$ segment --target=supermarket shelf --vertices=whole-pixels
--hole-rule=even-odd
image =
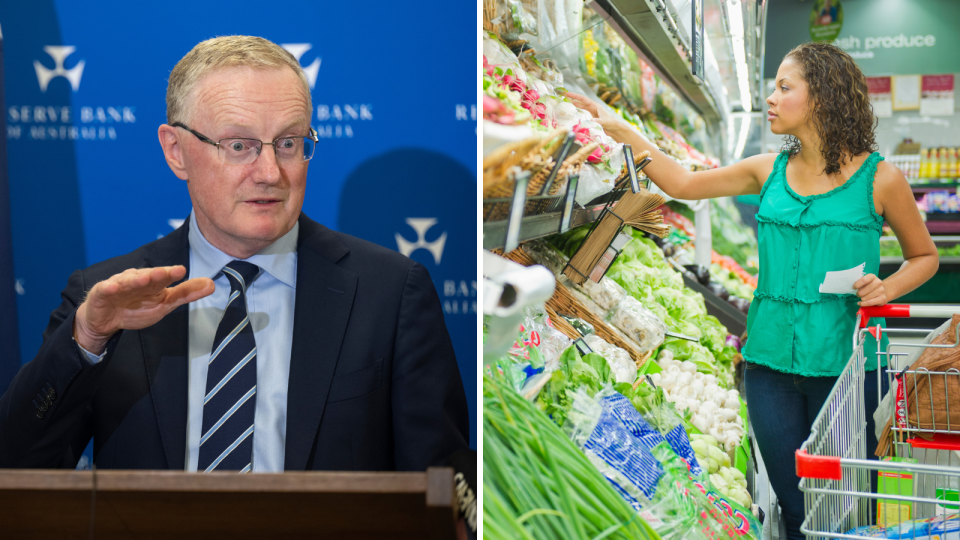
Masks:
[[[932,234],[960,234],[960,220],[946,220],[942,221],[934,220],[928,220],[926,224],[928,231]]]
[[[939,236],[933,239],[936,244],[951,244],[960,243],[960,236]],[[890,243],[894,243],[899,242],[895,236],[881,236],[880,240],[881,244],[886,242]],[[883,260],[883,257],[880,259]]]
[[[897,299],[896,303],[913,304],[939,304],[960,305],[960,257],[940,257],[939,262],[939,267],[935,275],[915,290],[902,297]],[[899,270],[903,262],[902,257],[881,257],[878,274],[881,279],[885,279]],[[934,328],[943,322],[930,319],[907,318],[896,320],[891,326],[900,327]]]
[[[703,295],[708,314],[717,318],[721,324],[725,326],[730,334],[741,336],[746,330],[747,315],[743,313],[714,294],[708,289],[702,285],[687,273],[683,273],[684,284],[689,288]]]
[[[682,40],[677,30],[677,24],[657,0],[594,0],[590,7],[607,17],[607,23],[640,53],[664,79],[680,93],[690,105],[698,111],[707,123],[719,122],[723,116],[709,87],[691,74],[689,52],[690,46]]]
[[[947,182],[949,183],[927,184],[911,184],[911,188],[914,193],[925,193],[933,191],[954,190],[960,187],[960,183],[954,182]]]
[[[546,214],[524,217],[521,222],[520,237],[520,242],[525,242],[538,238],[558,233],[562,215],[561,211]],[[503,248],[507,229],[507,220],[491,222],[484,222],[483,227],[483,248],[489,250]],[[574,209],[571,217],[570,228],[595,221],[606,206],[599,205],[584,209]]]
[[[904,261],[903,257],[880,257],[881,272],[886,265],[892,265],[888,268],[892,270],[898,269]],[[960,257],[940,257],[939,262],[940,268],[948,267],[955,267],[960,270]]]

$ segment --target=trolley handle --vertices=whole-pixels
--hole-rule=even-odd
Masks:
[[[857,314],[859,318],[859,328],[866,328],[870,318],[878,317],[893,318],[926,317],[933,318],[950,318],[955,314],[960,313],[960,306],[923,306],[899,304],[889,304],[881,306],[870,306],[860,308]]]
[[[796,459],[796,472],[798,477],[807,478],[838,480],[842,480],[841,458],[836,456],[826,456],[812,455],[801,449],[796,451],[795,455]]]

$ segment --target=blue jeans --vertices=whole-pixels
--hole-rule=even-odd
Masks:
[[[798,486],[800,479],[796,474],[795,452],[809,436],[812,426],[838,377],[807,377],[779,372],[755,363],[747,363],[744,376],[745,396],[756,443],[764,461],[771,485],[778,498],[788,538],[792,540],[804,540],[800,527],[804,517],[804,497]],[[876,371],[868,371],[864,391],[866,419],[866,457],[873,460],[877,442],[874,426],[873,413],[878,405]],[[888,385],[887,377],[883,376],[882,392],[886,393]]]

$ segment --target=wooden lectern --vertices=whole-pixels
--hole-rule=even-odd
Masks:
[[[422,473],[289,472],[280,474],[190,473],[175,471],[120,471],[0,470],[0,538],[57,540],[74,539],[123,540],[212,539],[456,539],[457,500],[452,468],[434,468]]]

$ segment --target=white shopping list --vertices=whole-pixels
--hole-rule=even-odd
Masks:
[[[855,267],[847,270],[827,272],[823,283],[819,285],[819,292],[827,294],[856,294],[856,289],[852,286],[866,274],[864,272],[865,262]]]

